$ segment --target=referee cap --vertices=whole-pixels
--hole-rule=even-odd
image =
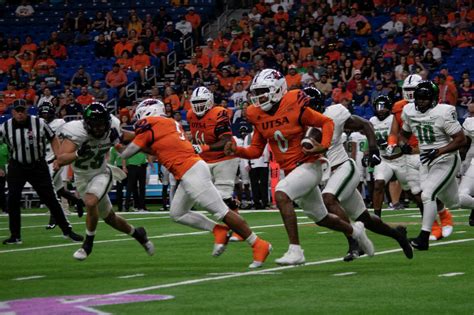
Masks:
[[[17,99],[13,101],[13,107],[15,110],[19,109],[23,108],[21,109],[25,109],[27,108],[27,104],[25,100],[21,99]]]

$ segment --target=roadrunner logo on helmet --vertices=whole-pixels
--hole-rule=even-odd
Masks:
[[[166,116],[165,112],[165,108],[164,104],[160,100],[154,99],[146,99],[142,101],[141,101],[137,107],[136,106],[134,117],[135,121],[138,121],[146,117]]]
[[[250,89],[252,94],[250,98],[252,103],[257,107],[260,107],[263,111],[267,111],[271,109],[275,103],[278,103],[287,92],[287,85],[286,81],[284,77],[279,71],[272,69],[264,69],[256,75],[251,84]]]
[[[403,97],[406,101],[411,102],[409,103],[414,102],[414,92],[417,85],[422,81],[422,77],[420,75],[416,74],[412,74],[407,77],[404,81],[402,87],[403,93]]]
[[[191,106],[194,113],[198,116],[203,116],[207,111],[213,107],[214,103],[214,97],[212,93],[205,87],[201,86],[201,87],[196,88],[192,93],[190,100]]]

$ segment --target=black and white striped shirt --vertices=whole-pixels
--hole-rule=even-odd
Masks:
[[[43,119],[36,116],[28,116],[26,123],[19,123],[12,118],[8,120],[0,126],[0,137],[2,141],[8,145],[11,153],[11,159],[22,164],[31,164],[45,159],[47,144],[50,141],[54,138],[55,134],[54,132]]]

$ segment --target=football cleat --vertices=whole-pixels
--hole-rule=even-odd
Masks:
[[[440,239],[443,237],[442,233],[442,229],[437,220],[435,220],[432,226],[431,235],[430,233],[429,240],[431,241],[435,241]]]
[[[352,237],[357,241],[359,246],[367,255],[371,257],[374,256],[374,246],[370,239],[367,236],[365,230],[364,225],[362,222],[358,221],[359,222],[352,223],[353,231]]]
[[[429,243],[428,241],[424,241],[419,237],[410,239],[409,240],[412,247],[418,250],[428,250],[429,248]]]
[[[143,227],[137,227],[135,230],[137,234],[136,240],[141,244],[149,256],[153,256],[155,252],[155,248],[153,243],[148,239],[146,231]]]
[[[217,257],[221,255],[225,250],[228,242],[229,240],[229,229],[227,226],[216,224],[212,232],[214,235],[215,240],[214,242],[214,246],[212,254],[212,256]]]
[[[446,210],[439,212],[440,221],[441,221],[442,232],[442,236],[446,238],[447,237],[448,237],[452,234],[453,230],[453,221],[451,211],[450,213],[448,209],[444,209]]]
[[[75,258],[77,260],[81,261],[85,260],[88,256],[88,255],[84,248],[80,248],[73,254],[73,258]]]
[[[64,238],[72,240],[74,242],[81,242],[85,239],[84,238],[83,236],[78,234],[71,230],[69,233],[63,235]]]
[[[304,250],[300,249],[288,249],[288,251],[281,257],[275,260],[275,264],[276,263],[280,265],[301,265],[305,263],[305,261]]]
[[[20,245],[22,244],[22,240],[19,238],[10,237],[10,238],[4,240],[3,243],[5,245]]]
[[[240,242],[244,240],[240,235],[234,232],[233,232],[229,239],[230,242]]]
[[[405,255],[408,259],[412,259],[413,257],[413,249],[409,242],[407,238],[407,232],[406,227],[402,226],[398,226],[394,229],[399,233],[399,238],[398,236],[397,240]]]
[[[345,256],[344,255],[343,261],[348,262],[350,262],[356,259],[365,254],[362,250],[358,249],[350,249]]]
[[[474,210],[471,210],[471,213],[469,219],[469,224],[470,226],[474,226]]]
[[[45,229],[50,230],[55,228],[56,226],[56,224],[52,223],[51,223],[47,225],[46,224]]]
[[[248,268],[253,269],[262,267],[263,264],[266,259],[271,252],[272,250],[272,245],[268,242],[259,238],[258,238],[252,247],[253,251],[253,261],[248,267]]]

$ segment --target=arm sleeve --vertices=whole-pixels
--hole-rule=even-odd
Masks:
[[[135,140],[134,142],[127,146],[123,152],[119,154],[122,159],[127,159],[134,155],[140,151],[142,147],[141,147],[135,143]]]
[[[333,135],[334,129],[334,123],[332,119],[318,112],[307,107],[305,107],[301,116],[301,122],[303,126],[308,126],[317,127],[322,129],[322,136],[321,145],[329,149]]]
[[[227,110],[223,110],[218,113],[216,124],[214,131],[216,138],[219,138],[226,134],[232,135],[229,116],[228,115]]]
[[[255,129],[253,134],[251,143],[249,147],[237,147],[236,154],[238,156],[242,158],[249,159],[255,159],[261,157],[266,146],[267,142],[261,134]]]

